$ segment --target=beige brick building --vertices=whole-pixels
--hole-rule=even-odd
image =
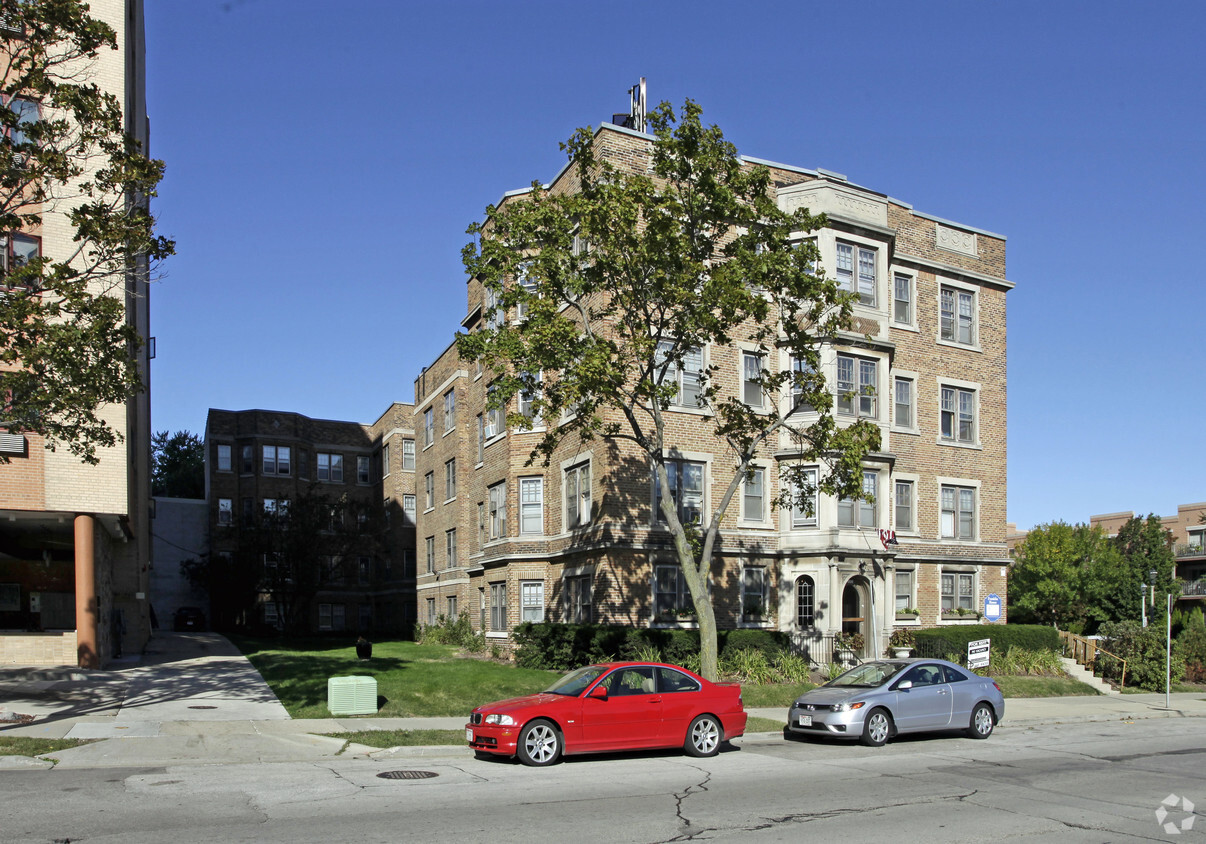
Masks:
[[[1176,576],[1183,581],[1181,604],[1188,605],[1206,606],[1206,502],[1177,505],[1177,514],[1160,517],[1163,525],[1170,533],[1176,560]],[[1136,516],[1132,511],[1090,516],[1090,525],[1102,527],[1109,536],[1115,536],[1126,522]]]
[[[372,424],[313,419],[293,412],[209,410],[205,435],[206,475],[210,555],[221,562],[246,566],[246,530],[265,513],[284,512],[310,488],[332,502],[346,501],[352,504],[345,527],[357,534],[338,558],[326,561],[327,569],[317,575],[318,589],[306,598],[302,611],[307,629],[320,632],[408,633],[414,625],[414,442],[413,405],[394,403]],[[279,625],[278,604],[260,582],[254,608],[249,614],[231,590],[215,583],[210,607],[214,626],[220,629]]]
[[[114,447],[98,449],[99,465],[86,465],[65,449],[49,452],[40,437],[0,431],[0,450],[9,461],[0,468],[0,663],[102,666],[122,652],[139,652],[151,634],[147,575],[152,564],[150,545],[150,431],[148,354],[144,345],[138,359],[148,390],[125,404],[101,408],[100,414],[123,439]],[[90,0],[91,15],[109,24],[117,34],[118,50],[104,50],[84,74],[122,103],[126,132],[146,144],[147,136],[142,0]],[[21,235],[37,241],[38,254],[57,261],[76,252],[75,228],[67,216],[72,202],[67,201],[43,209],[41,228]],[[148,288],[144,273],[133,273],[111,293],[126,300],[126,318],[144,338],[148,336]]]
[[[834,403],[839,424],[869,418],[882,430],[882,451],[866,460],[865,473],[875,504],[818,499],[814,515],[774,508],[780,461],[791,458],[786,440],[759,457],[757,478],[727,515],[711,584],[719,625],[786,630],[801,649],[821,659],[837,630],[863,632],[868,654],[880,653],[894,627],[980,624],[986,598],[995,593],[1006,604],[1006,293],[1005,238],[942,219],[832,173],[747,158],[748,166],[770,168],[780,207],[827,213],[828,226],[814,234],[829,276],[846,278],[859,296],[853,330],[825,349],[822,364],[827,381],[865,395]],[[418,611],[421,622],[467,611],[491,641],[506,646],[513,626],[524,620],[588,621],[646,626],[689,626],[689,602],[666,531],[656,519],[655,489],[648,464],[622,443],[600,440],[587,447],[565,442],[547,468],[527,460],[541,431],[510,430],[485,404],[491,375],[460,359],[452,345],[416,379]],[[669,433],[683,506],[708,512],[731,476],[731,463],[704,413],[692,406],[671,411]],[[596,151],[615,165],[645,170],[650,137],[606,123],[596,133]],[[732,396],[741,389],[742,343],[700,350],[701,360],[719,368],[719,385]],[[464,330],[475,331],[488,307],[480,281],[469,279]],[[574,190],[571,167],[549,185],[552,191]],[[769,368],[792,366],[785,357],[764,363]],[[520,201],[521,190],[502,201]]]

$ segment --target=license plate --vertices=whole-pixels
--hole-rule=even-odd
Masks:
[[[466,728],[466,740],[471,743],[473,742],[474,738],[473,730],[470,728]]]
[[[812,716],[806,715],[802,715],[798,717],[798,725],[802,727],[808,727],[812,726]]]

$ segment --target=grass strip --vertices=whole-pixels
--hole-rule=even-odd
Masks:
[[[85,744],[92,743],[92,739],[55,739],[21,736],[0,736],[0,756],[24,756],[33,757],[43,754],[72,748]]]

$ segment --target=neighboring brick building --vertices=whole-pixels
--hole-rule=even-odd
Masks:
[[[819,499],[814,517],[770,507],[778,491],[777,462],[790,452],[786,441],[758,462],[760,487],[747,489],[725,519],[712,589],[720,627],[761,627],[789,631],[799,646],[819,658],[838,629],[865,633],[869,654],[881,652],[894,625],[974,624],[990,593],[1006,599],[1006,295],[1005,238],[934,217],[834,174],[746,158],[748,165],[770,168],[781,208],[826,212],[829,226],[814,233],[829,275],[848,275],[864,301],[854,307],[854,330],[824,352],[823,364],[829,384],[850,380],[874,395],[834,404],[839,420],[870,418],[882,429],[882,450],[864,463],[875,505]],[[690,626],[677,612],[690,606],[665,529],[658,525],[650,467],[622,443],[598,440],[588,448],[566,442],[547,468],[526,462],[540,432],[507,430],[500,414],[485,411],[489,375],[461,359],[452,345],[416,379],[415,398],[419,618],[426,622],[467,610],[491,640],[506,646],[511,628],[522,620],[580,620],[648,626]],[[668,414],[684,506],[709,511],[730,470],[708,419],[693,407]],[[645,171],[650,137],[606,123],[596,133],[596,151],[617,165]],[[702,349],[702,358],[719,367],[722,390],[739,391],[743,348]],[[476,330],[486,308],[482,284],[469,279],[464,330]],[[573,169],[565,169],[549,188],[573,190]],[[894,530],[899,545],[885,547],[880,530]],[[792,365],[786,357],[765,362],[772,369]],[[518,190],[502,201],[522,201]]]
[[[1184,582],[1182,601],[1195,602],[1206,602],[1206,520],[1206,502],[1178,505],[1176,515],[1160,517],[1163,525],[1170,533],[1176,558],[1176,576]],[[1102,527],[1108,535],[1115,536],[1123,525],[1136,516],[1132,511],[1090,516],[1090,525]]]
[[[98,449],[99,465],[87,465],[64,448],[48,452],[41,437],[0,431],[0,450],[9,462],[0,465],[0,663],[100,667],[122,652],[139,653],[151,635],[148,590],[150,562],[150,418],[149,389],[124,404],[103,406],[98,413],[122,439],[116,446]],[[142,0],[90,0],[90,14],[115,29],[118,50],[103,50],[86,72],[88,80],[116,97],[123,110],[126,131],[145,145],[148,138],[145,95],[145,54]],[[72,203],[66,200],[43,211],[39,230],[22,234],[27,244],[37,240],[37,254],[60,261],[80,248],[69,215]],[[125,318],[144,339],[148,336],[149,290],[145,272],[132,272],[109,292],[127,302]],[[138,365],[149,388],[149,352],[145,344],[138,354]]]
[[[357,537],[337,559],[326,560],[328,568],[315,575],[320,584],[314,596],[305,596],[309,630],[402,633],[411,631],[415,620],[413,496],[414,492],[412,405],[395,403],[372,425],[309,418],[296,413],[258,410],[237,411],[209,410],[205,434],[206,492],[211,555],[227,562],[239,560],[241,532],[267,512],[283,512],[310,488],[335,501],[346,499],[363,519],[344,526]],[[220,628],[278,624],[277,605],[261,588],[253,615],[232,612],[225,595],[213,595],[214,625]]]

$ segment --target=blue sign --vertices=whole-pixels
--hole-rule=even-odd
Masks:
[[[1002,615],[1002,606],[1000,597],[994,593],[985,597],[984,604],[984,615],[985,619],[991,622],[999,621]]]

